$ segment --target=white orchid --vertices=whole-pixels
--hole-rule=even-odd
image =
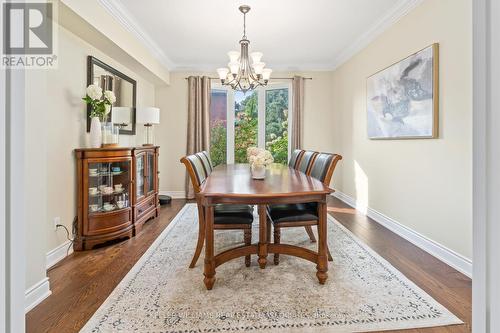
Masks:
[[[96,100],[101,99],[103,93],[101,88],[97,85],[94,84],[90,85],[86,88],[86,93],[91,99]]]
[[[113,91],[107,90],[104,93],[104,98],[106,99],[112,104],[116,102],[116,97]]]

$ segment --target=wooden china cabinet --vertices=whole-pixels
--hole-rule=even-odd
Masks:
[[[136,147],[84,148],[75,150],[77,162],[77,219],[75,227],[75,235],[74,250],[81,250],[92,249],[95,245],[116,239],[129,238],[139,233],[144,223],[150,219],[158,216],[159,212],[158,189],[158,161],[159,147],[154,146]]]

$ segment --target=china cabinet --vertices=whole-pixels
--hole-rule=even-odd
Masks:
[[[90,249],[97,245],[114,239],[129,238],[139,233],[144,223],[150,219],[158,216],[159,212],[158,193],[158,158],[159,147],[123,147],[76,149],[77,169],[77,219],[75,227],[75,235],[74,250],[85,250]]]

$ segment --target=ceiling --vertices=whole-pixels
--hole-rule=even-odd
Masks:
[[[100,0],[101,4],[130,31],[138,37],[169,70],[212,70],[226,65],[228,61],[226,53],[231,50],[239,50],[238,42],[242,36],[243,18],[237,7],[242,4],[249,4],[252,8],[247,17],[247,37],[251,41],[250,51],[263,51],[265,65],[276,70],[326,70],[335,68],[373,40],[379,34],[416,6],[420,0],[243,0],[239,1],[221,0]]]

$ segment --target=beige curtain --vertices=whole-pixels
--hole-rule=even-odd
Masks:
[[[305,79],[300,76],[294,76],[292,83],[292,120],[291,143],[291,147],[292,151],[295,149],[302,149],[303,139],[302,129],[303,125],[302,123],[304,106],[304,83]]]
[[[188,76],[188,117],[187,140],[187,149],[186,154],[190,155],[204,150],[208,151],[209,149],[210,132],[209,125],[209,114],[211,89],[210,78],[206,76]],[[190,199],[194,197],[194,192],[188,176],[186,173],[186,197]]]

